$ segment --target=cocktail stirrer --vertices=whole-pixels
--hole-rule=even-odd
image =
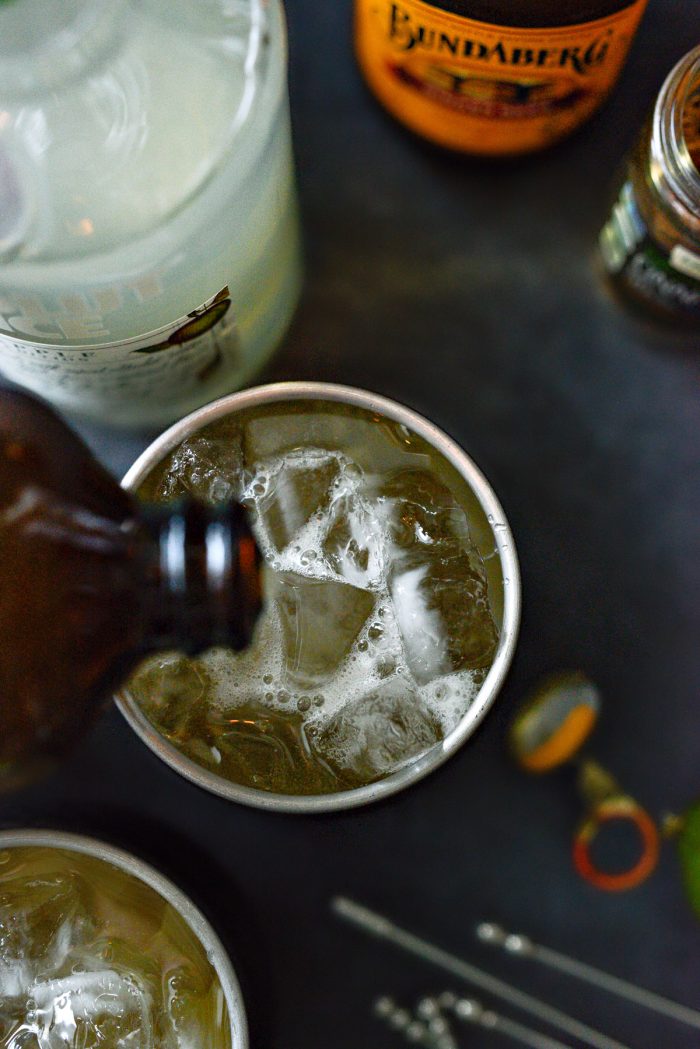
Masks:
[[[614,976],[606,972],[535,942],[526,936],[508,932],[495,923],[483,922],[477,926],[476,935],[481,942],[492,944],[515,956],[531,959],[647,1008],[686,1025],[700,1029],[700,1012]]]

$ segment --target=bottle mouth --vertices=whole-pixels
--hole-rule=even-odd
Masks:
[[[692,224],[697,225],[700,208],[700,171],[697,165],[700,160],[700,45],[686,55],[674,68],[666,79],[656,102],[652,123],[651,153],[653,168],[652,173],[655,178],[661,177],[668,185],[682,207],[688,214]]]

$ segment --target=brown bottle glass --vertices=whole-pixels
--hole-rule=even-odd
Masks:
[[[143,505],[123,490],[57,416],[43,404],[17,391],[1,390],[0,395],[0,789],[13,787],[44,772],[82,735],[111,692],[147,653],[172,647],[192,654],[219,643],[238,649],[248,644],[260,608],[259,555],[241,505],[206,506],[190,501],[168,505]]]

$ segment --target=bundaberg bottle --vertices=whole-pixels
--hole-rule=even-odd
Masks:
[[[461,151],[491,156],[520,154],[546,147],[576,129],[596,111],[617,80],[648,0],[355,0],[355,37],[357,57],[367,83],[386,109],[413,131],[439,145]]]

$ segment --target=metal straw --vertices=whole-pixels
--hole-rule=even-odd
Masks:
[[[335,914],[376,937],[393,943],[407,952],[437,966],[524,1011],[584,1042],[597,1049],[628,1049],[622,1044],[544,1002],[516,988],[486,972],[397,926],[384,917],[345,897],[335,897],[330,904]]]
[[[700,1029],[700,1012],[624,980],[537,943],[524,935],[509,933],[494,923],[481,923],[476,931],[479,941],[501,947],[512,955],[536,960],[543,964],[572,976],[693,1028]]]

